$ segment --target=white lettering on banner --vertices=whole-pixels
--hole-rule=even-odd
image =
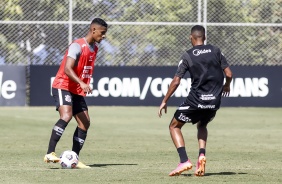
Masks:
[[[147,77],[147,79],[143,88],[140,98],[140,100],[144,100],[146,96],[148,90],[151,82],[152,81],[152,77]]]
[[[122,83],[121,79],[120,79],[116,77],[113,78],[109,81],[108,88],[111,96],[116,97],[117,97],[121,96],[122,90]]]
[[[17,89],[17,85],[15,81],[11,80],[7,80],[3,82],[3,72],[0,72],[0,98],[1,96],[5,99],[10,99],[14,98],[16,94],[15,92]]]
[[[177,89],[174,94],[176,98],[177,97],[187,97],[190,91],[191,83],[191,78],[186,78],[188,79],[181,79],[179,87]],[[165,95],[167,90],[162,94]]]
[[[163,79],[161,86],[162,94],[164,94],[165,95],[168,90],[170,84],[172,80],[171,78],[167,78]]]
[[[158,97],[162,97],[162,91],[160,90],[158,90],[158,85],[159,87],[162,83],[162,78],[156,78],[152,81],[151,86],[151,91],[153,95],[153,96]]]
[[[110,93],[109,94],[109,90],[106,90],[105,87],[106,84],[109,84],[109,80],[110,81],[108,77],[103,77],[105,78],[101,78],[98,82],[97,86],[99,94],[103,97],[108,97]]]
[[[93,89],[94,81],[92,77],[90,81],[90,86],[93,90],[92,94],[87,94],[87,96],[92,97],[102,96],[103,97],[136,97],[141,100],[145,100],[148,93],[150,93],[155,97],[159,98],[165,96],[166,93],[173,78],[155,78],[148,76],[143,87],[143,89],[140,83],[140,79],[137,77],[131,78],[127,77],[123,78],[113,77],[114,78],[104,77],[100,78],[97,82],[97,89]],[[268,79],[264,77],[260,78],[234,78],[230,86],[231,89],[229,97],[263,97],[267,96],[269,92],[268,83]],[[191,83],[191,79],[187,78],[183,80],[182,78],[179,86],[173,95],[176,97],[187,97],[190,91]],[[10,88],[7,88],[7,84],[3,84],[0,92],[4,90],[4,95],[8,96],[7,89],[11,90],[16,89],[15,84],[9,84]],[[212,100],[216,98],[213,94],[207,94],[200,97],[203,100]],[[2,82],[2,77],[0,72],[0,85]],[[53,81],[55,77],[51,77],[51,86]],[[5,89],[2,88],[5,87]]]
[[[137,78],[123,78],[122,80],[116,77],[111,79],[107,78],[109,77],[104,77],[99,80],[97,86],[97,90],[95,89],[93,89],[93,78],[91,78],[90,82],[90,86],[93,90],[92,94],[88,94],[87,96],[91,96],[96,97],[100,95],[104,97],[108,97],[110,96],[117,97],[121,96],[122,97],[140,97],[140,86],[139,79]]]
[[[133,79],[127,78],[123,78],[122,85],[123,83],[123,88],[122,88],[123,90],[121,96],[124,97],[139,97],[140,95],[140,87],[139,78],[131,78]]]
[[[230,89],[230,97],[263,97],[267,96],[269,92],[268,83],[268,79],[263,77],[261,78],[244,78],[246,79],[240,78],[236,78],[231,82]]]

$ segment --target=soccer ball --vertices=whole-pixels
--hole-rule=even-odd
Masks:
[[[78,163],[78,156],[74,151],[66,150],[68,151],[64,151],[60,156],[60,162],[59,162],[63,169],[71,169],[75,168]]]

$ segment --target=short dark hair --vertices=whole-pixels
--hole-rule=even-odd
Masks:
[[[107,28],[108,26],[108,25],[103,19],[99,18],[94,18],[91,23],[92,24],[97,24]]]
[[[194,25],[196,26],[193,26],[191,30],[191,34],[192,34],[196,32],[198,32],[199,35],[199,33],[204,36],[205,34],[205,28],[203,26],[199,25]]]

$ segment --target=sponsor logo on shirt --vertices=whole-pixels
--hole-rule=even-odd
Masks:
[[[88,62],[92,62],[93,60],[93,56],[90,56]]]
[[[203,109],[214,109],[215,107],[215,105],[204,105],[198,104],[198,108]]]
[[[92,74],[90,73],[92,69],[92,66],[84,66],[83,75],[82,73],[82,78],[91,78],[92,76]]]
[[[206,49],[200,50],[201,49],[196,49],[194,50],[193,51],[193,55],[198,56],[201,54],[209,53],[212,51],[210,49]]]
[[[209,94],[205,95],[202,94],[200,98],[201,100],[206,101],[215,100],[216,98],[213,94]]]

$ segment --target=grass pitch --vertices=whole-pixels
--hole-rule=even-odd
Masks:
[[[179,160],[178,155],[169,135],[168,125],[176,107],[168,107],[168,113],[161,118],[157,116],[158,107],[94,107],[89,108],[92,123],[83,149],[80,155],[80,160],[91,167],[91,169],[81,169],[65,170],[60,168],[59,164],[47,164],[42,161],[46,152],[51,130],[59,116],[53,107],[0,107],[0,137],[1,141],[0,158],[1,162],[0,169],[0,183],[15,183],[19,184],[46,183],[138,183],[146,184],[155,183],[165,184],[183,183],[282,183],[282,155],[281,133],[282,127],[281,108],[221,108],[218,112],[216,117],[208,126],[209,134],[207,148],[207,156],[206,177],[194,177],[192,171],[184,172],[181,176],[169,177],[168,173],[176,167]],[[189,157],[195,165],[198,153],[198,147],[196,137],[196,125],[187,124],[183,128],[183,132]],[[75,120],[72,120],[66,129],[63,136],[57,146],[56,151],[58,155],[64,151],[72,148],[72,135],[76,125]]]

